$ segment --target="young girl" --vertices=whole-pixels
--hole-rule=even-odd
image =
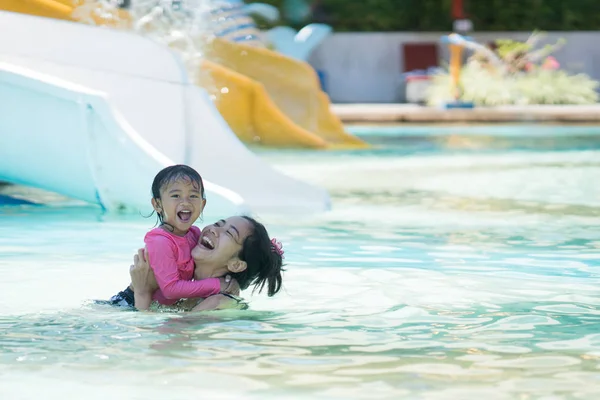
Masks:
[[[191,256],[191,249],[198,243],[201,231],[194,223],[200,216],[206,204],[203,182],[201,176],[191,167],[184,165],[174,165],[163,169],[155,177],[152,186],[152,206],[157,214],[159,226],[146,233],[144,240],[159,289],[154,292],[152,299],[164,305],[172,305],[182,298],[201,297],[205,298],[226,291],[232,283],[224,278],[210,278],[193,281],[194,273],[194,262]],[[112,305],[134,307],[134,294],[131,286],[109,299]]]

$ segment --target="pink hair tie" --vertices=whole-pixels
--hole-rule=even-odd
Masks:
[[[283,259],[284,257],[284,253],[281,242],[277,241],[274,237],[271,241],[272,246],[272,250],[273,252],[279,254]]]

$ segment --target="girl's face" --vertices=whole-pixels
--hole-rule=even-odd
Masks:
[[[206,201],[202,197],[199,185],[188,179],[179,179],[168,183],[160,189],[160,200],[152,199],[152,204],[156,212],[161,214],[163,219],[163,223],[170,225],[173,229],[173,233],[180,236],[184,236],[203,211]]]

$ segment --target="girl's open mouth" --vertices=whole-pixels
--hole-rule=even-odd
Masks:
[[[190,211],[181,211],[177,213],[178,218],[183,222],[187,223],[188,222],[191,220],[192,212]]]

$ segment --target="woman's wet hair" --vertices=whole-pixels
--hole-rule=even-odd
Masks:
[[[254,290],[258,289],[259,293],[267,286],[267,294],[270,297],[280,291],[282,283],[283,261],[282,255],[276,249],[270,238],[265,226],[249,216],[243,216],[251,225],[252,229],[252,233],[245,239],[238,257],[247,264],[247,268],[241,272],[232,274],[239,284],[241,289],[245,289],[252,285],[254,286]]]
[[[167,184],[180,180],[192,182],[191,183],[200,191],[202,199],[205,199],[205,191],[202,178],[196,170],[186,165],[178,164],[163,168],[154,178],[151,189],[153,199],[160,200],[161,191]],[[164,225],[162,214],[157,212],[157,225]]]

